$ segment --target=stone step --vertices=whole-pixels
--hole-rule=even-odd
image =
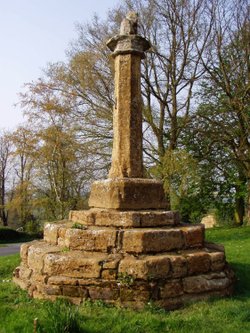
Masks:
[[[93,301],[100,300],[110,304],[126,306],[130,306],[134,308],[142,308],[151,301],[157,306],[160,306],[166,309],[175,309],[194,300],[205,300],[214,297],[229,296],[232,292],[232,285],[233,281],[231,272],[228,270],[219,272],[206,274],[180,279],[165,281],[160,284],[154,283],[147,281],[134,281],[128,282],[104,281],[100,280],[96,283],[82,280],[77,284],[69,284],[69,279],[58,279],[54,277],[50,278],[47,284],[37,284],[31,295],[36,298],[55,300],[58,297],[63,298],[67,298],[76,304],[81,304],[84,300],[89,299]]]
[[[181,224],[177,227],[173,228],[169,227],[121,229],[92,226],[84,226],[84,229],[76,227],[72,222],[64,223],[48,223],[44,229],[44,240],[48,243],[65,247],[76,250],[89,251],[97,251],[111,253],[156,253],[177,250],[202,247],[204,243],[204,226],[200,224],[194,225],[187,225]]]
[[[69,250],[59,246],[51,245],[43,241],[34,241],[34,242],[22,244],[20,253],[22,260],[23,266],[20,274],[25,278],[30,278],[29,274],[41,276],[63,276],[63,278],[70,278],[70,283],[75,279],[89,279],[91,278],[107,280],[114,280],[120,277],[126,277],[130,276],[134,279],[153,280],[173,278],[179,278],[223,270],[225,266],[225,256],[224,251],[219,251],[208,248],[188,250],[151,255],[131,255],[118,253],[112,254],[74,250]]]
[[[78,211],[70,211],[69,218],[71,221],[85,225],[90,225],[125,228],[153,227],[168,226],[174,226],[180,224],[180,214],[176,211],[155,210],[129,211],[121,211],[105,209],[91,208],[93,209]]]
[[[43,241],[36,241],[21,245],[22,265],[15,270],[14,281],[29,292],[33,297],[54,299],[58,297],[67,297],[75,303],[79,303],[86,299],[101,299],[108,302],[125,305],[131,302],[136,306],[141,302],[145,304],[149,301],[155,300],[162,306],[167,308],[181,301],[182,303],[195,297],[224,295],[229,294],[233,279],[232,273],[226,264],[224,251],[213,250],[212,247],[151,255],[138,255],[110,254],[98,252],[87,252],[76,250],[69,251],[62,247],[49,244]]]

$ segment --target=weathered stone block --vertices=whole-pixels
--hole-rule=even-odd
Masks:
[[[59,237],[58,238],[57,243],[59,247],[64,248],[66,247],[65,240],[65,238]]]
[[[184,234],[186,248],[202,247],[204,242],[204,226],[200,224],[198,225],[189,225],[183,226],[180,228]]]
[[[30,278],[32,274],[32,270],[22,264],[23,265],[19,266],[18,277],[21,279],[26,280],[30,279]]]
[[[184,293],[182,284],[181,280],[170,280],[161,288],[160,295],[161,298],[169,298],[179,296],[183,294]]]
[[[37,274],[33,273],[30,278],[31,284],[35,286],[38,284],[43,285],[46,283],[47,279],[47,275],[41,274]]]
[[[115,255],[109,255],[105,261],[103,263],[103,268],[106,269],[115,269],[117,268],[119,263],[122,258],[122,255],[117,254]]]
[[[85,225],[95,225],[95,212],[90,209],[88,210],[78,210],[80,211],[75,210],[71,210],[69,213],[69,220],[71,220],[73,222],[81,223]]]
[[[48,282],[46,283],[53,285],[71,285],[73,286],[78,284],[78,280],[77,279],[63,276],[52,276],[48,278]]]
[[[209,242],[205,241],[204,244],[205,248],[209,249],[207,250],[212,250],[220,252],[225,252],[225,249],[223,245],[222,244],[218,244],[211,242]]]
[[[168,257],[170,258],[169,259],[171,264],[171,268],[172,276],[173,278],[177,278],[187,276],[187,261],[184,257],[179,255],[179,256],[172,255]]]
[[[129,275],[136,279],[140,279],[149,280],[153,279],[166,278],[169,273],[170,267],[169,257],[162,255],[163,256],[159,255],[155,256],[149,256],[142,258],[128,257],[122,260],[121,261],[119,267],[119,275]]]
[[[93,209],[78,212],[78,211],[70,211],[70,217],[73,221],[81,223],[85,225],[92,225],[108,227],[113,227],[111,226],[120,227],[140,227],[140,216],[136,212],[130,211],[119,211],[106,209],[91,208]]]
[[[58,231],[61,226],[61,224],[51,223],[47,223],[44,227],[44,240],[50,244],[56,245],[57,243],[58,235]]]
[[[28,255],[28,250],[29,248],[33,243],[36,244],[36,242],[29,242],[27,243],[23,243],[20,248],[20,256],[23,263],[27,263]]]
[[[84,287],[80,286],[79,289],[79,295],[81,298],[82,299],[87,299],[89,296],[88,290]]]
[[[148,253],[152,252],[156,253],[173,250],[180,249],[184,247],[184,241],[183,236],[181,230],[175,229],[133,229],[131,230],[125,230],[123,238],[123,251],[130,253]]]
[[[204,252],[196,252],[188,254],[187,253],[186,257],[188,269],[188,274],[190,275],[202,273],[205,273],[209,271],[211,266],[210,263],[210,257],[208,253]]]
[[[107,252],[111,248],[115,246],[116,236],[116,230],[108,229],[86,229],[88,230],[74,229],[73,228],[67,230],[65,234],[65,245],[71,249],[83,250],[88,251],[103,251]]]
[[[58,244],[58,240],[59,238],[63,238],[65,237],[65,233],[68,228],[71,228],[73,223],[71,221],[63,220],[64,221],[59,221],[51,223],[47,223],[44,228],[44,241],[52,245],[54,245]]]
[[[58,247],[47,244],[42,241],[35,241],[28,249],[28,258],[27,263],[29,268],[33,270],[33,272],[40,274],[42,273],[44,256],[48,253],[52,252],[59,252],[60,250]]]
[[[225,289],[230,285],[230,281],[223,272],[219,272],[221,273],[212,273],[205,275],[201,275],[197,276],[187,277],[183,279],[183,287],[185,292],[190,293],[200,293],[208,291],[221,290]]]
[[[90,207],[127,210],[155,209],[165,209],[169,206],[165,198],[162,183],[156,180],[139,178],[116,178],[114,179],[110,179],[94,182],[92,186],[89,202]]]
[[[213,252],[209,253],[209,254],[211,262],[211,270],[214,271],[221,271],[225,266],[225,253],[223,252]]]
[[[189,304],[192,303],[200,301],[206,301],[212,298],[217,297],[223,297],[227,296],[232,295],[232,289],[230,285],[228,288],[222,289],[203,292],[194,294],[186,293],[183,296],[182,294],[183,305],[189,303]]]
[[[67,285],[63,286],[62,291],[63,295],[65,296],[76,297],[80,297],[80,293],[79,288],[78,286],[72,286],[68,285],[66,286]]]
[[[61,274],[67,277],[78,278],[76,277],[83,278],[99,278],[101,269],[101,263],[106,257],[96,254],[92,254],[88,255],[77,251],[61,254],[46,254],[44,261],[44,272],[51,276],[55,275],[59,275]]]
[[[58,233],[58,239],[63,238],[64,240],[66,232],[69,228],[71,228],[73,224],[74,223],[71,223],[71,221],[67,223],[67,227],[66,225],[59,228]]]
[[[13,275],[14,277],[25,281],[26,280],[27,282],[30,278],[32,274],[32,270],[30,269],[22,262],[20,266],[16,267],[13,273]]]
[[[89,210],[77,211],[71,211],[69,217],[71,221],[76,222],[82,224],[86,226],[91,225],[109,227],[117,227],[130,228],[147,227],[168,226],[172,226],[176,225],[180,223],[180,217],[178,212],[174,211],[157,210],[125,211],[120,211],[114,210],[93,208]]]
[[[155,300],[155,305],[162,307],[168,310],[172,310],[177,309],[183,306],[183,305],[192,303],[200,301],[205,301],[211,298],[212,297],[220,297],[227,296],[231,294],[230,287],[228,288],[219,290],[205,291],[199,293],[193,294],[195,293],[187,293],[176,297],[170,298],[166,298],[156,301]]]
[[[38,291],[48,295],[62,295],[62,288],[61,290],[60,286],[54,285],[46,285],[44,286],[40,286],[40,288],[38,288]]]
[[[105,280],[115,280],[117,275],[117,271],[114,269],[106,269],[104,270],[103,270],[101,274],[101,278]]]
[[[178,212],[176,211],[154,211],[150,210],[152,211],[140,212],[140,226],[143,227],[151,227],[170,226],[174,226],[179,224],[180,222],[180,216]]]
[[[27,289],[28,291],[28,287],[29,288],[31,284],[30,280],[22,279],[17,276],[18,277],[14,276],[13,278],[13,282],[18,285],[21,289]]]
[[[117,289],[111,286],[112,287],[105,287],[91,286],[88,288],[89,294],[91,299],[96,300],[100,299],[105,300],[114,300],[118,299],[119,295],[119,291],[118,287]]]
[[[120,298],[121,302],[134,301],[139,302],[144,301],[142,302],[146,302],[150,300],[150,286],[136,285],[132,287],[128,286],[121,286],[120,289]]]

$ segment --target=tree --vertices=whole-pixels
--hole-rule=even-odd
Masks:
[[[69,129],[54,125],[47,128],[39,133],[39,146],[38,151],[39,157],[37,161],[36,172],[36,182],[43,209],[46,210],[46,215],[48,219],[65,219],[70,209],[75,209],[79,203],[80,199],[84,194],[84,189],[86,185],[86,166],[81,163],[79,152],[80,146],[76,139],[75,134]]]
[[[211,184],[222,177],[228,177],[225,166],[230,164],[230,172],[237,170],[237,174],[243,174],[245,183],[249,177],[247,169],[248,144],[247,115],[249,89],[244,89],[249,83],[249,78],[241,81],[242,74],[249,72],[249,50],[247,45],[249,25],[246,16],[246,0],[240,0],[238,6],[235,0],[230,1],[218,0],[211,1],[201,0],[125,0],[122,6],[110,12],[107,19],[102,21],[95,16],[90,24],[78,26],[79,36],[68,52],[68,60],[64,63],[59,62],[51,65],[45,70],[43,77],[32,83],[26,85],[27,90],[21,95],[22,105],[40,140],[40,152],[44,159],[42,165],[46,165],[48,186],[57,197],[58,202],[64,202],[58,193],[64,193],[62,189],[52,190],[51,173],[53,169],[64,170],[60,177],[64,177],[73,164],[82,170],[83,160],[86,164],[88,179],[81,177],[82,181],[88,182],[90,177],[101,178],[106,174],[110,165],[112,133],[113,83],[113,62],[105,43],[108,39],[119,31],[120,22],[127,11],[134,10],[140,13],[140,33],[151,41],[152,49],[142,63],[142,85],[144,124],[144,153],[148,173],[164,179],[168,195],[178,194],[178,200],[192,192],[203,193],[195,190],[202,185],[193,171],[190,183],[196,185],[179,192],[182,181],[186,177],[188,169],[180,165],[189,163],[189,167],[196,165],[199,179],[204,179],[200,173],[202,162],[205,166],[206,176],[209,170],[219,170],[216,174],[217,180],[210,176]],[[220,168],[215,169],[214,164],[208,165],[205,156],[197,158],[188,141],[187,127],[202,135],[205,141],[212,142],[207,134],[217,143],[209,161],[217,161]],[[74,163],[65,162],[66,149],[63,145],[64,140],[76,147],[77,155],[74,159]],[[202,78],[203,80],[202,101],[203,105],[195,115],[198,104],[197,93]],[[226,146],[227,152],[226,156],[230,163],[226,163],[222,153]],[[53,165],[47,161],[53,157],[59,158]],[[243,134],[232,133],[230,128],[233,124],[238,132]],[[178,173],[173,168],[173,162],[179,164]],[[241,192],[242,186],[235,186],[235,191]],[[54,178],[54,183],[63,184]],[[58,216],[64,217],[63,211]],[[229,108],[231,116],[227,117]],[[238,120],[240,127],[235,126]],[[201,127],[196,119],[200,119]],[[235,184],[239,184],[240,176]],[[229,133],[228,137],[222,134]],[[62,161],[66,163],[65,169]]]
[[[147,162],[161,165],[165,154],[172,150],[178,148],[180,135],[189,120],[189,115],[191,111],[193,90],[197,81],[202,74],[201,63],[201,56],[205,46],[211,23],[206,17],[204,0],[192,1],[164,0],[127,1],[117,10],[110,12],[107,20],[102,21],[95,17],[91,23],[84,26],[79,24],[79,38],[68,52],[69,58],[68,62],[51,64],[45,73],[45,77],[40,79],[36,82],[27,85],[27,92],[22,95],[23,106],[31,119],[46,116],[39,111],[51,108],[60,115],[70,118],[75,125],[83,142],[87,143],[95,161],[95,168],[100,171],[97,176],[103,176],[110,164],[112,132],[113,85],[113,63],[105,42],[112,36],[118,32],[120,23],[126,12],[130,10],[137,10],[141,16],[140,33],[150,40],[152,47],[152,52],[148,53],[143,63],[142,70],[142,91],[144,99],[144,150]],[[161,166],[158,173],[159,177],[164,178],[164,170]]]
[[[8,185],[9,185],[11,168],[12,156],[11,158],[12,150],[13,148],[9,137],[9,133],[5,132],[2,132],[0,136],[0,218],[4,226],[8,226],[8,208],[7,206],[9,198]]]
[[[223,0],[212,2],[211,8],[211,12],[214,18],[214,22],[210,41],[206,50],[202,57],[204,68],[206,71],[201,92],[202,104],[197,114],[199,118],[199,123],[198,132],[202,132],[206,131],[206,136],[210,138],[210,145],[213,143],[221,151],[220,158],[215,159],[218,167],[224,170],[224,177],[231,180],[235,193],[236,221],[242,225],[245,212],[244,204],[247,196],[248,206],[246,213],[249,220],[250,216],[250,156],[250,117],[249,119],[250,111],[250,47],[249,43],[250,37],[249,10],[248,2],[244,0],[227,2]],[[229,178],[230,170],[235,170],[234,179]],[[243,190],[248,187],[247,193]],[[221,158],[223,152],[225,156]]]
[[[13,180],[15,185],[14,190],[13,197],[9,204],[11,209],[16,211],[20,222],[23,227],[29,220],[33,218],[32,208],[34,187],[33,186],[33,177],[34,165],[36,157],[36,151],[37,139],[32,131],[24,127],[20,126],[9,136],[9,140],[11,140],[13,147],[13,168],[15,173],[15,177]]]
[[[211,27],[211,22],[205,18],[206,8],[205,1],[192,1],[163,0],[159,1],[151,1],[154,10],[150,9],[151,13],[146,13],[152,23],[150,27],[146,24],[145,31],[153,46],[153,50],[146,59],[143,75],[143,82],[145,89],[144,93],[145,99],[145,119],[150,125],[157,139],[159,160],[163,157],[166,151],[176,149],[179,145],[179,139],[182,131],[189,120],[192,105],[193,91],[196,83],[203,73],[201,66],[201,58]],[[204,32],[204,28],[201,23],[207,23],[207,33]],[[155,19],[151,19],[155,13]]]

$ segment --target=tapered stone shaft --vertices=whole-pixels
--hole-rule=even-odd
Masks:
[[[163,188],[162,182],[156,180],[143,178],[142,130],[142,107],[141,84],[141,59],[145,57],[144,52],[150,48],[150,43],[144,38],[137,34],[138,17],[136,13],[132,12],[126,16],[121,25],[120,34],[115,36],[108,41],[107,45],[113,53],[115,65],[115,102],[113,122],[113,129],[114,133],[111,169],[109,173],[109,178],[105,180],[96,181],[92,184],[89,202],[89,207],[122,210],[165,209],[168,207]]]
[[[141,85],[141,60],[144,56],[144,51],[148,50],[150,46],[149,42],[145,39],[137,34],[137,17],[135,13],[131,13],[131,17],[127,18],[122,22],[120,35],[114,37],[108,41],[107,46],[113,51],[113,55],[115,59],[115,102],[113,122],[114,137],[113,138],[112,165],[108,178],[143,178],[142,141],[142,108]]]
[[[125,54],[123,55],[117,55],[115,59],[115,88],[116,104],[114,109],[113,124],[114,136],[113,140],[112,165],[109,175],[110,178],[118,177],[122,178],[126,177],[139,178],[143,178],[142,147],[142,114],[141,105],[140,82],[140,67],[141,57],[138,55]]]

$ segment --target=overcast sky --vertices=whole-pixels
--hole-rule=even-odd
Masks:
[[[42,70],[48,62],[55,62],[65,59],[65,50],[68,48],[70,41],[77,37],[75,26],[77,22],[83,23],[88,21],[96,13],[101,16],[105,16],[108,10],[111,9],[121,1],[118,0],[0,0],[0,128],[11,129],[15,128],[23,120],[20,108],[13,105],[18,102],[18,94],[22,89],[25,82],[30,82],[41,76]]]

